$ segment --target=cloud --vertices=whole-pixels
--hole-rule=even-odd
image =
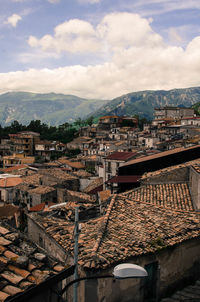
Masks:
[[[96,27],[85,21],[75,19],[67,21],[59,25],[55,28],[53,36],[47,35],[39,39],[35,37],[29,37],[29,43],[34,49],[39,51],[40,57],[42,59],[41,53],[50,55],[50,49],[55,54],[62,55],[62,52],[72,52],[76,54],[82,51],[88,52],[92,51],[101,58],[100,63],[86,66],[76,65],[50,69],[30,69],[26,71],[20,71],[0,74],[0,90],[2,93],[10,90],[25,91],[66,93],[88,98],[95,98],[110,99],[130,92],[151,89],[164,89],[181,88],[200,85],[200,54],[199,50],[200,46],[200,36],[193,39],[184,47],[167,45],[161,36],[152,29],[151,24],[151,20],[143,18],[137,14],[123,13],[113,13],[105,16]],[[176,32],[172,32],[173,36],[177,39]]]
[[[30,46],[36,48],[40,48],[44,51],[53,51],[53,50],[57,53],[64,52],[62,51],[74,53],[79,52],[77,53],[86,52],[97,52],[99,45],[97,40],[95,31],[92,26],[89,22],[76,19],[72,19],[61,24],[54,28],[54,36],[48,35],[43,36],[40,40],[33,36],[30,36],[28,42]]]
[[[18,22],[23,18],[17,14],[13,14],[12,16],[8,17],[7,21],[4,23],[8,24],[12,25],[10,26],[16,27]]]

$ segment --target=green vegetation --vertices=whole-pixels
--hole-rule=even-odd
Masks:
[[[131,116],[138,115],[142,118],[149,120],[153,119],[154,109],[155,107],[170,106],[189,107],[193,106],[196,110],[196,112],[200,113],[200,87],[193,87],[195,88],[179,89],[175,89],[167,91],[162,90],[156,91],[143,91],[131,93],[122,96],[114,99],[108,103],[103,106],[95,112],[93,112],[94,120],[104,115],[133,115]]]
[[[91,115],[92,112],[95,111],[108,101],[102,100],[98,100],[92,99],[92,100],[81,98],[71,95],[57,94],[53,93],[45,94],[40,94],[24,92],[11,92],[0,95],[0,122],[2,126],[8,126],[15,120],[22,124],[27,125],[33,120],[39,120],[43,123],[45,123],[48,125],[53,125],[57,126],[66,122],[72,123],[80,117],[81,119],[87,116]]]
[[[40,136],[41,140],[58,141],[63,143],[67,143],[71,141],[76,137],[78,128],[79,128],[83,125],[88,126],[86,125],[90,125],[91,121],[93,118],[92,117],[85,120],[80,119],[80,118],[75,121],[75,122],[71,124],[67,122],[63,124],[56,127],[57,126],[48,126],[47,124],[43,123],[42,124],[40,120],[32,120],[27,126],[21,124],[17,121],[16,120],[12,122],[10,126],[8,126],[2,127],[0,124],[0,138],[9,138],[9,134],[14,134],[18,132],[25,131],[31,131],[35,132],[40,133]],[[73,150],[72,154],[67,155],[70,156],[74,155],[73,156],[80,153],[80,151],[78,150]]]

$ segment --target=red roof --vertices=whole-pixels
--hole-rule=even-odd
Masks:
[[[136,155],[138,153],[134,152],[115,152],[106,157],[106,159],[115,160],[121,160],[126,161],[130,159]]]
[[[2,169],[3,172],[11,172],[17,170],[24,169],[28,167],[28,165],[20,164],[22,165],[18,165],[7,168]]]
[[[40,203],[42,204],[39,204],[35,206],[30,208],[30,211],[33,212],[43,211],[45,207],[45,203]],[[55,205],[56,204],[52,202],[48,202],[48,207]]]
[[[123,175],[125,176],[115,176],[108,180],[106,183],[135,183],[139,181],[140,178],[141,180],[141,176],[137,175],[133,175],[127,176]]]

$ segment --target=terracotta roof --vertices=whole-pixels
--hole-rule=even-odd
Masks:
[[[33,207],[31,207],[29,211],[32,212],[36,212],[43,211],[45,208],[46,204],[44,203],[40,203],[42,204],[39,204]],[[48,206],[48,208],[56,204],[52,202],[48,202],[47,208]]]
[[[51,176],[53,177],[64,181],[65,180],[77,179],[77,177],[70,175],[58,168],[49,168],[51,169],[46,169],[40,170],[40,172],[42,175],[46,175]]]
[[[65,268],[54,259],[46,256],[43,251],[42,251],[32,243],[25,237],[21,237],[17,231],[12,229],[7,225],[2,225],[2,222],[0,225],[1,250],[0,261],[1,269],[0,274],[1,282],[0,301],[4,301],[7,297],[23,291],[29,288],[34,285],[39,284],[50,276],[56,275],[58,272],[57,267],[59,264],[61,271]]]
[[[90,183],[84,190],[84,192],[89,194],[90,192],[94,190],[100,186],[104,185],[103,184],[103,178],[101,177],[99,178],[97,178]]]
[[[22,183],[22,179],[19,177],[10,177],[6,178],[0,179],[0,187],[4,188],[13,187],[17,186],[18,185],[21,183]]]
[[[135,156],[138,153],[128,152],[115,152],[106,157],[106,159],[113,160],[119,160],[126,161]]]
[[[59,161],[60,163],[65,164],[73,168],[79,169],[83,169],[85,166],[80,162],[73,162],[66,159],[59,159]]]
[[[120,195],[112,197],[111,201],[104,216],[81,223],[81,232],[79,236],[79,265],[85,268],[106,268],[116,263],[123,262],[132,257],[154,252],[180,243],[186,240],[199,237],[200,233],[200,215],[194,212],[186,212],[177,211],[152,204],[129,200],[126,196]],[[40,220],[36,220],[54,240],[70,253],[73,254],[74,244],[73,234],[74,226],[64,219],[54,217],[40,216]]]
[[[194,211],[192,200],[190,193],[189,187],[187,183],[171,183],[165,184],[149,184],[130,191],[122,194],[129,199],[140,202],[144,202],[176,210],[190,211]]]
[[[99,192],[99,196],[101,201],[106,201],[111,195],[111,191],[109,190],[106,190]]]
[[[199,164],[196,163],[192,165],[193,169],[198,173],[200,173],[200,158],[199,160]]]
[[[70,197],[77,198],[79,203],[82,200],[84,202],[94,203],[95,201],[91,196],[85,193],[81,192],[74,191],[68,190],[67,191],[67,197],[69,200],[70,202]]]
[[[12,172],[18,170],[25,169],[29,166],[25,165],[21,164],[23,165],[18,165],[7,168],[5,168],[0,171],[2,171],[6,173]]]
[[[74,176],[82,178],[88,178],[92,176],[93,175],[84,170],[77,170],[79,171],[74,171],[73,174]]]
[[[31,185],[35,185],[35,186],[40,184],[41,175],[37,173],[32,175],[31,175],[23,177],[22,176],[23,184]]]
[[[158,158],[162,158],[162,157],[177,153],[189,150],[196,149],[200,148],[200,145],[197,145],[192,147],[186,148],[175,148],[175,149],[162,152],[153,155],[147,156],[144,157],[131,160],[124,164],[123,164],[122,168],[123,167],[146,161]]]
[[[140,180],[141,176],[133,175],[129,175],[131,176],[115,176],[108,180],[106,183],[136,183]]]
[[[41,185],[33,189],[30,189],[29,192],[31,194],[45,194],[55,191],[55,188],[53,187],[45,186]]]
[[[98,118],[101,120],[111,118],[119,118],[121,117],[117,116],[113,115],[115,116],[105,116]]]

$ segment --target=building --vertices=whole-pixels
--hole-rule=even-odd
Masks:
[[[178,148],[167,151],[161,152],[160,153],[131,160],[124,164],[123,166],[119,167],[119,175],[142,175],[146,172],[149,172],[159,170],[163,168],[169,167],[177,164],[181,164],[185,162],[199,158],[200,146],[200,145],[197,145],[192,147],[186,148]]]
[[[154,109],[154,113],[155,119],[168,119],[166,118],[175,119],[180,119],[184,117],[194,117],[194,109],[192,108],[184,108],[180,107],[166,106],[167,107],[155,108]]]
[[[200,217],[193,207],[185,210],[180,207],[173,208],[177,201],[178,196],[173,195],[174,201],[170,204],[156,204],[154,200],[144,200],[145,194],[141,195],[140,200],[136,199],[135,191],[112,196],[110,203],[104,215],[91,220],[81,222],[81,232],[79,236],[79,276],[110,275],[115,265],[124,262],[134,263],[144,267],[149,273],[149,277],[145,280],[130,279],[126,280],[99,279],[81,282],[78,289],[79,302],[107,301],[114,302],[118,301],[125,302],[130,301],[134,296],[134,301],[138,302],[147,299],[159,299],[167,295],[188,280],[196,280],[200,275],[200,258],[199,254],[200,242]],[[48,215],[32,214],[28,216],[28,233],[30,238],[54,256],[66,264],[72,260],[74,244],[73,233],[74,227],[66,214],[60,214],[50,211]],[[182,202],[187,209],[188,201],[182,198]],[[185,188],[181,187],[179,191],[179,195]]]
[[[118,168],[124,164],[125,163],[134,158],[137,154],[137,152],[113,152],[113,153],[109,155],[103,159],[104,177],[103,179],[104,183],[110,179],[112,177],[117,175]]]
[[[38,133],[26,131],[24,132],[20,132],[16,134],[9,134],[10,140],[12,144],[13,152],[18,153],[23,153],[30,156],[34,155],[35,149],[35,143],[39,140],[40,134]]]
[[[17,165],[32,164],[35,162],[35,157],[33,156],[28,156],[24,153],[18,153],[20,154],[15,154],[3,157],[3,167],[5,168],[12,167]]]

